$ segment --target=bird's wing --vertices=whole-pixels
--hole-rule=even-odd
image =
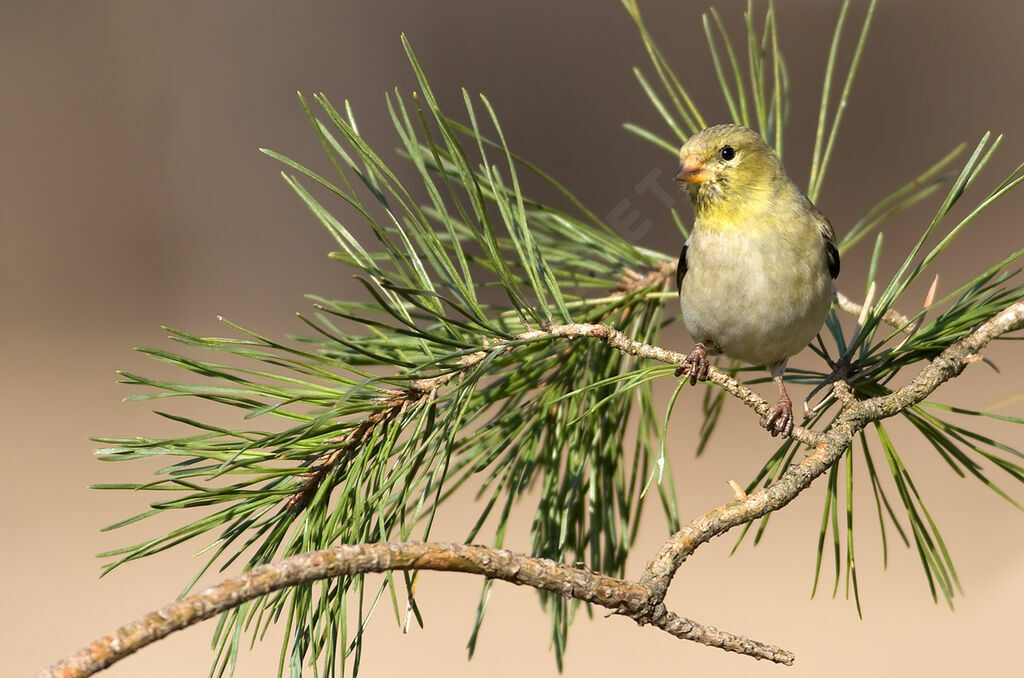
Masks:
[[[833,230],[827,218],[815,209],[817,219],[817,223],[819,231],[822,237],[826,253],[829,273],[833,279],[837,278],[840,271],[840,258]]]
[[[687,262],[686,260],[687,250],[689,246],[689,238],[684,243],[679,258],[677,266],[676,275],[677,290],[681,290],[681,284],[687,271]]]

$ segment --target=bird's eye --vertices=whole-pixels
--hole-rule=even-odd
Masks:
[[[731,146],[727,145],[720,150],[720,157],[725,161],[730,161],[735,157],[736,153],[735,149]]]

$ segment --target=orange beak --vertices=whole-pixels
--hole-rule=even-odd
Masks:
[[[690,183],[694,184],[708,181],[713,177],[707,169],[703,161],[697,157],[691,155],[683,158],[674,179],[677,181]]]

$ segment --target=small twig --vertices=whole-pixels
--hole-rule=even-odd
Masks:
[[[910,319],[904,315],[893,309],[889,309],[882,315],[882,321],[897,330],[908,331],[910,324]],[[845,312],[859,317],[863,310],[864,306],[850,299],[837,289],[834,288],[834,296],[837,306]]]
[[[427,403],[436,398],[438,391],[454,379],[462,377],[468,370],[482,361],[492,350],[506,350],[506,346],[493,347],[485,340],[483,350],[463,356],[458,360],[462,367],[433,377],[411,380],[407,388],[387,391],[381,401],[386,407],[363,418],[350,432],[327,441],[338,444],[321,461],[310,469],[305,479],[286,504],[286,510],[295,510],[303,507],[314,495],[331,470],[352,457],[362,443],[375,428],[389,424],[404,413],[409,407]]]
[[[554,337],[577,338],[595,338],[624,353],[635,356],[655,360],[677,366],[682,364],[686,354],[670,350],[636,341],[619,331],[607,325],[580,323],[550,326],[545,330],[539,330],[517,336],[517,340],[541,339]],[[732,377],[712,365],[709,370],[708,381],[717,385],[735,397],[763,417],[767,415],[771,407],[769,403]],[[809,429],[797,426],[791,435],[794,439],[810,447],[815,447],[821,435]]]
[[[376,427],[388,424],[403,413],[411,405],[433,397],[432,392],[426,393],[412,389],[405,391],[397,392],[388,398],[386,407],[365,417],[349,432],[330,441],[338,444],[321,461],[309,470],[304,480],[292,495],[286,506],[286,510],[298,510],[304,507],[315,494],[329,473],[340,464],[353,456],[367,437]]]
[[[664,262],[654,269],[643,275],[631,269],[625,269],[619,280],[614,295],[630,294],[649,287],[659,287],[672,277],[677,267],[677,260]]]
[[[856,400],[851,388],[847,382],[843,380],[838,380],[833,383],[833,394],[842,404],[844,408],[849,408],[853,406]]]

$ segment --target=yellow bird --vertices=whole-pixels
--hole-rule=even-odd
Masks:
[[[708,379],[708,355],[718,353],[753,364],[766,365],[779,389],[779,401],[760,423],[774,436],[789,437],[794,427],[793,407],[783,381],[787,360],[809,344],[822,327],[832,301],[832,280],[838,276],[840,264],[834,233],[828,220],[787,176],[781,162],[759,134],[744,126],[728,124],[707,128],[689,138],[680,150],[680,165],[674,180],[685,182],[695,213],[695,225],[681,252],[676,276],[685,327],[696,343],[676,375],[688,374],[692,384]]]

